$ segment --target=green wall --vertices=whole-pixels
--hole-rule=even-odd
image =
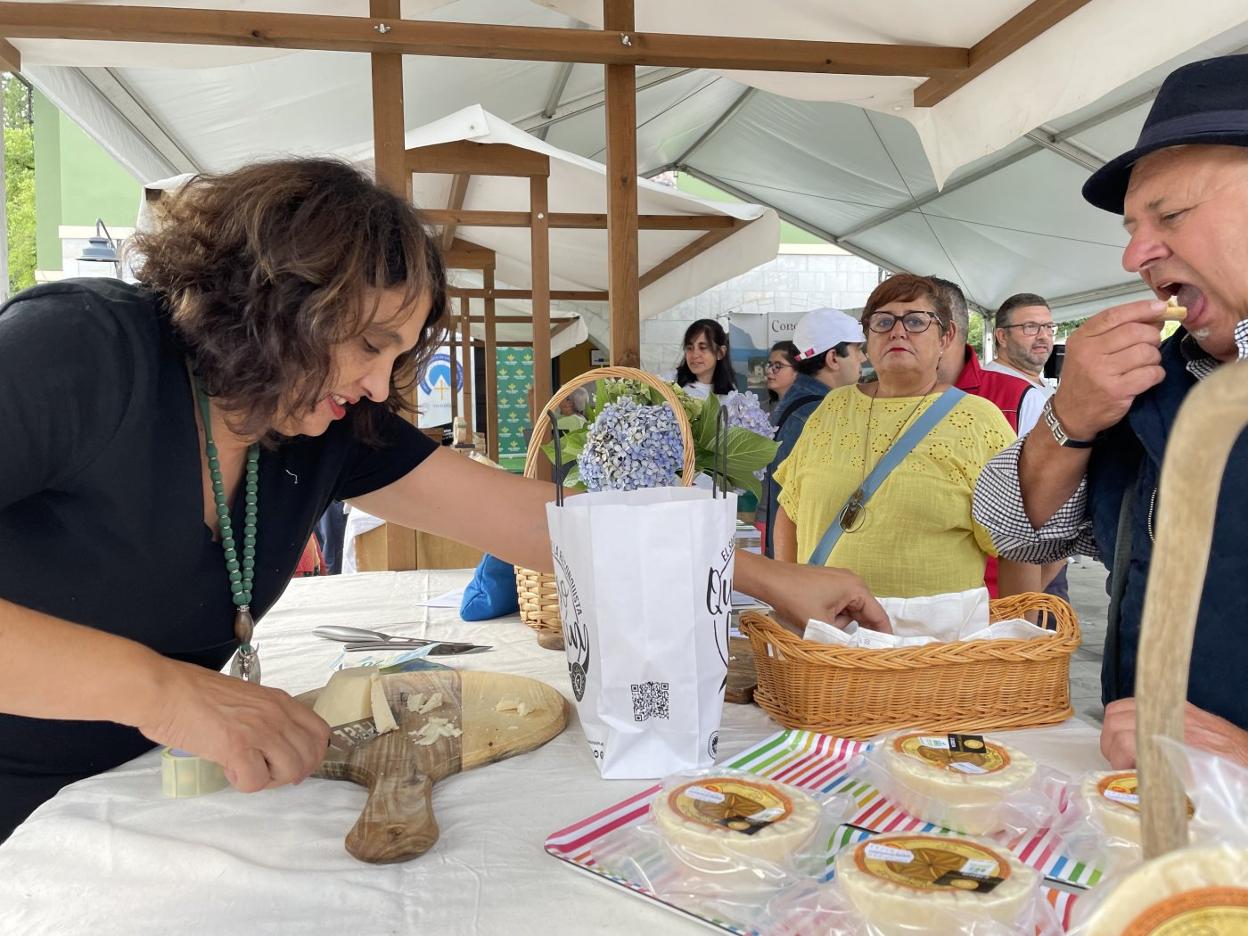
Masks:
[[[134,227],[142,187],[125,169],[40,93],[34,93],[36,185],[37,268],[45,271],[62,269],[59,226],[92,226],[99,217],[110,229]]]
[[[684,172],[677,172],[677,187],[679,191],[712,201],[740,203],[740,200]],[[824,244],[826,241],[787,222],[780,221],[780,244]]]

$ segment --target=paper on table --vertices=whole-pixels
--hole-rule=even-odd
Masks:
[[[435,608],[450,608],[457,609],[461,606],[465,589],[459,588],[444,593],[427,599],[415,602],[416,606],[421,606]]]

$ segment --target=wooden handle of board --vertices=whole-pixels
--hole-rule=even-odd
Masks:
[[[1208,563],[1219,492],[1230,451],[1248,421],[1248,362],[1224,365],[1190,391],[1183,404],[1168,439],[1159,488],[1155,545],[1148,579],[1138,652],[1136,682],[1138,768],[1140,783],[1144,858],[1152,858],[1186,844],[1187,805],[1181,783],[1154,738],[1161,737],[1184,741],[1184,710],[1196,621]]]
[[[424,853],[436,843],[439,833],[431,802],[433,781],[417,769],[405,775],[373,776],[368,785],[369,795],[360,817],[345,839],[346,850],[359,860],[372,863],[390,863],[405,860]]]

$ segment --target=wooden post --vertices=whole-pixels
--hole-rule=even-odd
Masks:
[[[550,333],[550,295],[548,181],[545,176],[534,176],[530,178],[531,246],[532,307],[534,395],[538,421],[533,432],[545,431],[542,422],[544,410],[552,395],[551,378],[552,365]],[[550,480],[552,476],[550,463],[544,459],[538,462],[536,476],[543,480]]]
[[[447,336],[449,363],[450,385],[450,411],[452,426],[458,414],[458,392],[456,388],[459,371],[459,364],[457,356],[457,339],[458,319],[452,314],[448,323]]]
[[[484,300],[485,364],[486,422],[485,430],[487,435],[488,456],[497,463],[499,456],[499,445],[498,434],[499,428],[497,362],[497,330],[494,293],[494,270],[483,270],[483,286],[486,294]]]
[[[405,162],[406,158],[403,89],[402,55],[374,53],[371,57],[373,115],[374,119],[374,161],[377,182],[398,194],[405,195],[407,191]],[[370,17],[396,19],[400,17],[400,0],[370,0]]]
[[[410,175],[405,168],[406,156],[402,60],[402,55],[375,53],[370,56],[371,62],[375,176],[378,183],[404,198],[408,198]],[[416,536],[415,531],[387,522],[385,536],[385,568],[390,571],[411,570],[417,568]],[[370,16],[398,20],[400,16],[400,0],[370,0]]]
[[[607,178],[610,328],[610,361],[615,366],[640,367],[640,329],[637,216],[636,101],[635,67],[630,65],[605,65],[605,106],[607,125]],[[604,0],[604,29],[621,33],[623,42],[635,29],[633,0]]]
[[[474,428],[473,385],[474,380],[473,365],[473,346],[471,333],[470,310],[470,300],[465,297],[460,299],[460,322],[461,326],[463,382],[464,386],[463,397],[463,414],[469,435],[471,441]]]

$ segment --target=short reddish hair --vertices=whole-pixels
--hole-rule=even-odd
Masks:
[[[882,306],[894,302],[907,302],[922,298],[929,301],[944,331],[950,330],[952,319],[952,311],[939,286],[930,278],[907,273],[897,273],[880,283],[869,296],[861,317],[864,328],[870,316]]]

